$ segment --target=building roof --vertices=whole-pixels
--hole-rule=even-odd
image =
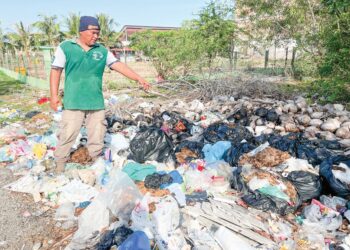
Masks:
[[[170,30],[179,29],[179,27],[175,27],[159,26],[151,26],[135,25],[124,25],[120,31],[120,32],[124,32],[126,30],[134,29],[138,30],[143,29],[160,30]]]
[[[120,36],[119,34],[118,40],[122,41],[123,40],[128,40],[128,37],[132,34],[138,31],[142,30],[146,30],[161,31],[174,30],[179,29],[179,27],[175,27],[157,26],[152,26],[134,25],[124,25],[120,31]]]

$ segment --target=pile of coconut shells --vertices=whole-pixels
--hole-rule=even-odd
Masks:
[[[228,121],[233,121],[248,127],[257,136],[264,134],[278,133],[282,135],[290,133],[302,133],[304,137],[311,140],[313,139],[336,140],[345,148],[350,148],[350,112],[345,109],[344,105],[340,104],[329,104],[325,105],[313,104],[309,105],[304,97],[298,97],[294,100],[289,100],[283,101],[268,99],[262,99],[242,98],[238,100],[231,98],[220,98],[205,104],[212,107],[220,107],[219,110],[224,114],[228,114],[226,117]],[[347,153],[350,154],[349,150]]]

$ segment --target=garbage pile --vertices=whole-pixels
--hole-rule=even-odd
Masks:
[[[40,113],[27,119],[40,116],[53,122],[34,134],[29,134],[21,124],[10,124],[0,129],[0,137],[3,142],[0,148],[0,162],[22,178],[4,187],[12,191],[31,193],[35,201],[57,208],[55,218],[64,229],[77,227],[66,249],[169,249],[238,249],[286,249],[350,249],[350,114],[341,104],[327,105],[308,105],[305,99],[300,97],[295,100],[279,101],[268,99],[235,98],[220,96],[204,104],[198,100],[184,101],[180,100],[147,102],[124,95],[106,98],[108,132],[105,137],[104,155],[93,162],[84,146],[87,140],[85,127],[81,131],[64,174],[58,175],[52,174],[53,154],[57,141],[55,134],[61,113],[49,114]]]

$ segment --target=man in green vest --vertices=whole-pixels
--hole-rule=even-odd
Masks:
[[[60,79],[63,69],[65,69],[65,78],[63,104],[64,108],[58,134],[58,142],[57,147],[54,153],[56,164],[56,173],[64,172],[65,163],[69,158],[70,151],[79,133],[84,121],[87,129],[88,140],[87,144],[87,148],[92,159],[96,158],[101,154],[104,144],[104,138],[106,130],[105,110],[102,88],[102,79],[105,68],[107,66],[132,80],[137,81],[146,91],[150,86],[147,81],[136,73],[126,65],[116,59],[112,53],[103,46],[97,43],[100,32],[100,27],[97,19],[90,16],[82,16],[80,20],[79,38],[75,40],[69,40],[62,42],[56,50],[50,75],[50,95],[51,93],[50,105],[53,110],[57,111],[62,104],[58,96]]]

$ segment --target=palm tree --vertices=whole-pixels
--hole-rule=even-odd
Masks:
[[[42,34],[43,42],[47,45],[49,45],[55,47],[60,41],[60,29],[59,24],[55,21],[57,20],[57,16],[56,15],[50,16],[39,14],[38,17],[42,18],[42,20],[35,23],[34,24],[35,27],[39,29],[39,30]]]
[[[67,26],[68,32],[67,30],[66,37],[69,38],[74,38],[79,36],[79,29],[80,17],[80,13],[76,14],[74,13],[70,13],[68,17],[66,17],[64,21],[66,26]]]
[[[100,26],[100,40],[103,45],[107,47],[109,47],[116,44],[116,37],[117,33],[114,28],[118,25],[117,24],[112,17],[111,19],[108,15],[101,13],[100,13],[96,15],[97,20],[98,19]]]
[[[19,50],[21,55],[25,54],[27,58],[28,62],[28,67],[31,67],[30,52],[33,40],[33,36],[31,32],[31,25],[25,27],[22,21],[18,22],[20,23],[15,24],[16,32],[9,35],[9,37],[13,46],[15,50]]]

